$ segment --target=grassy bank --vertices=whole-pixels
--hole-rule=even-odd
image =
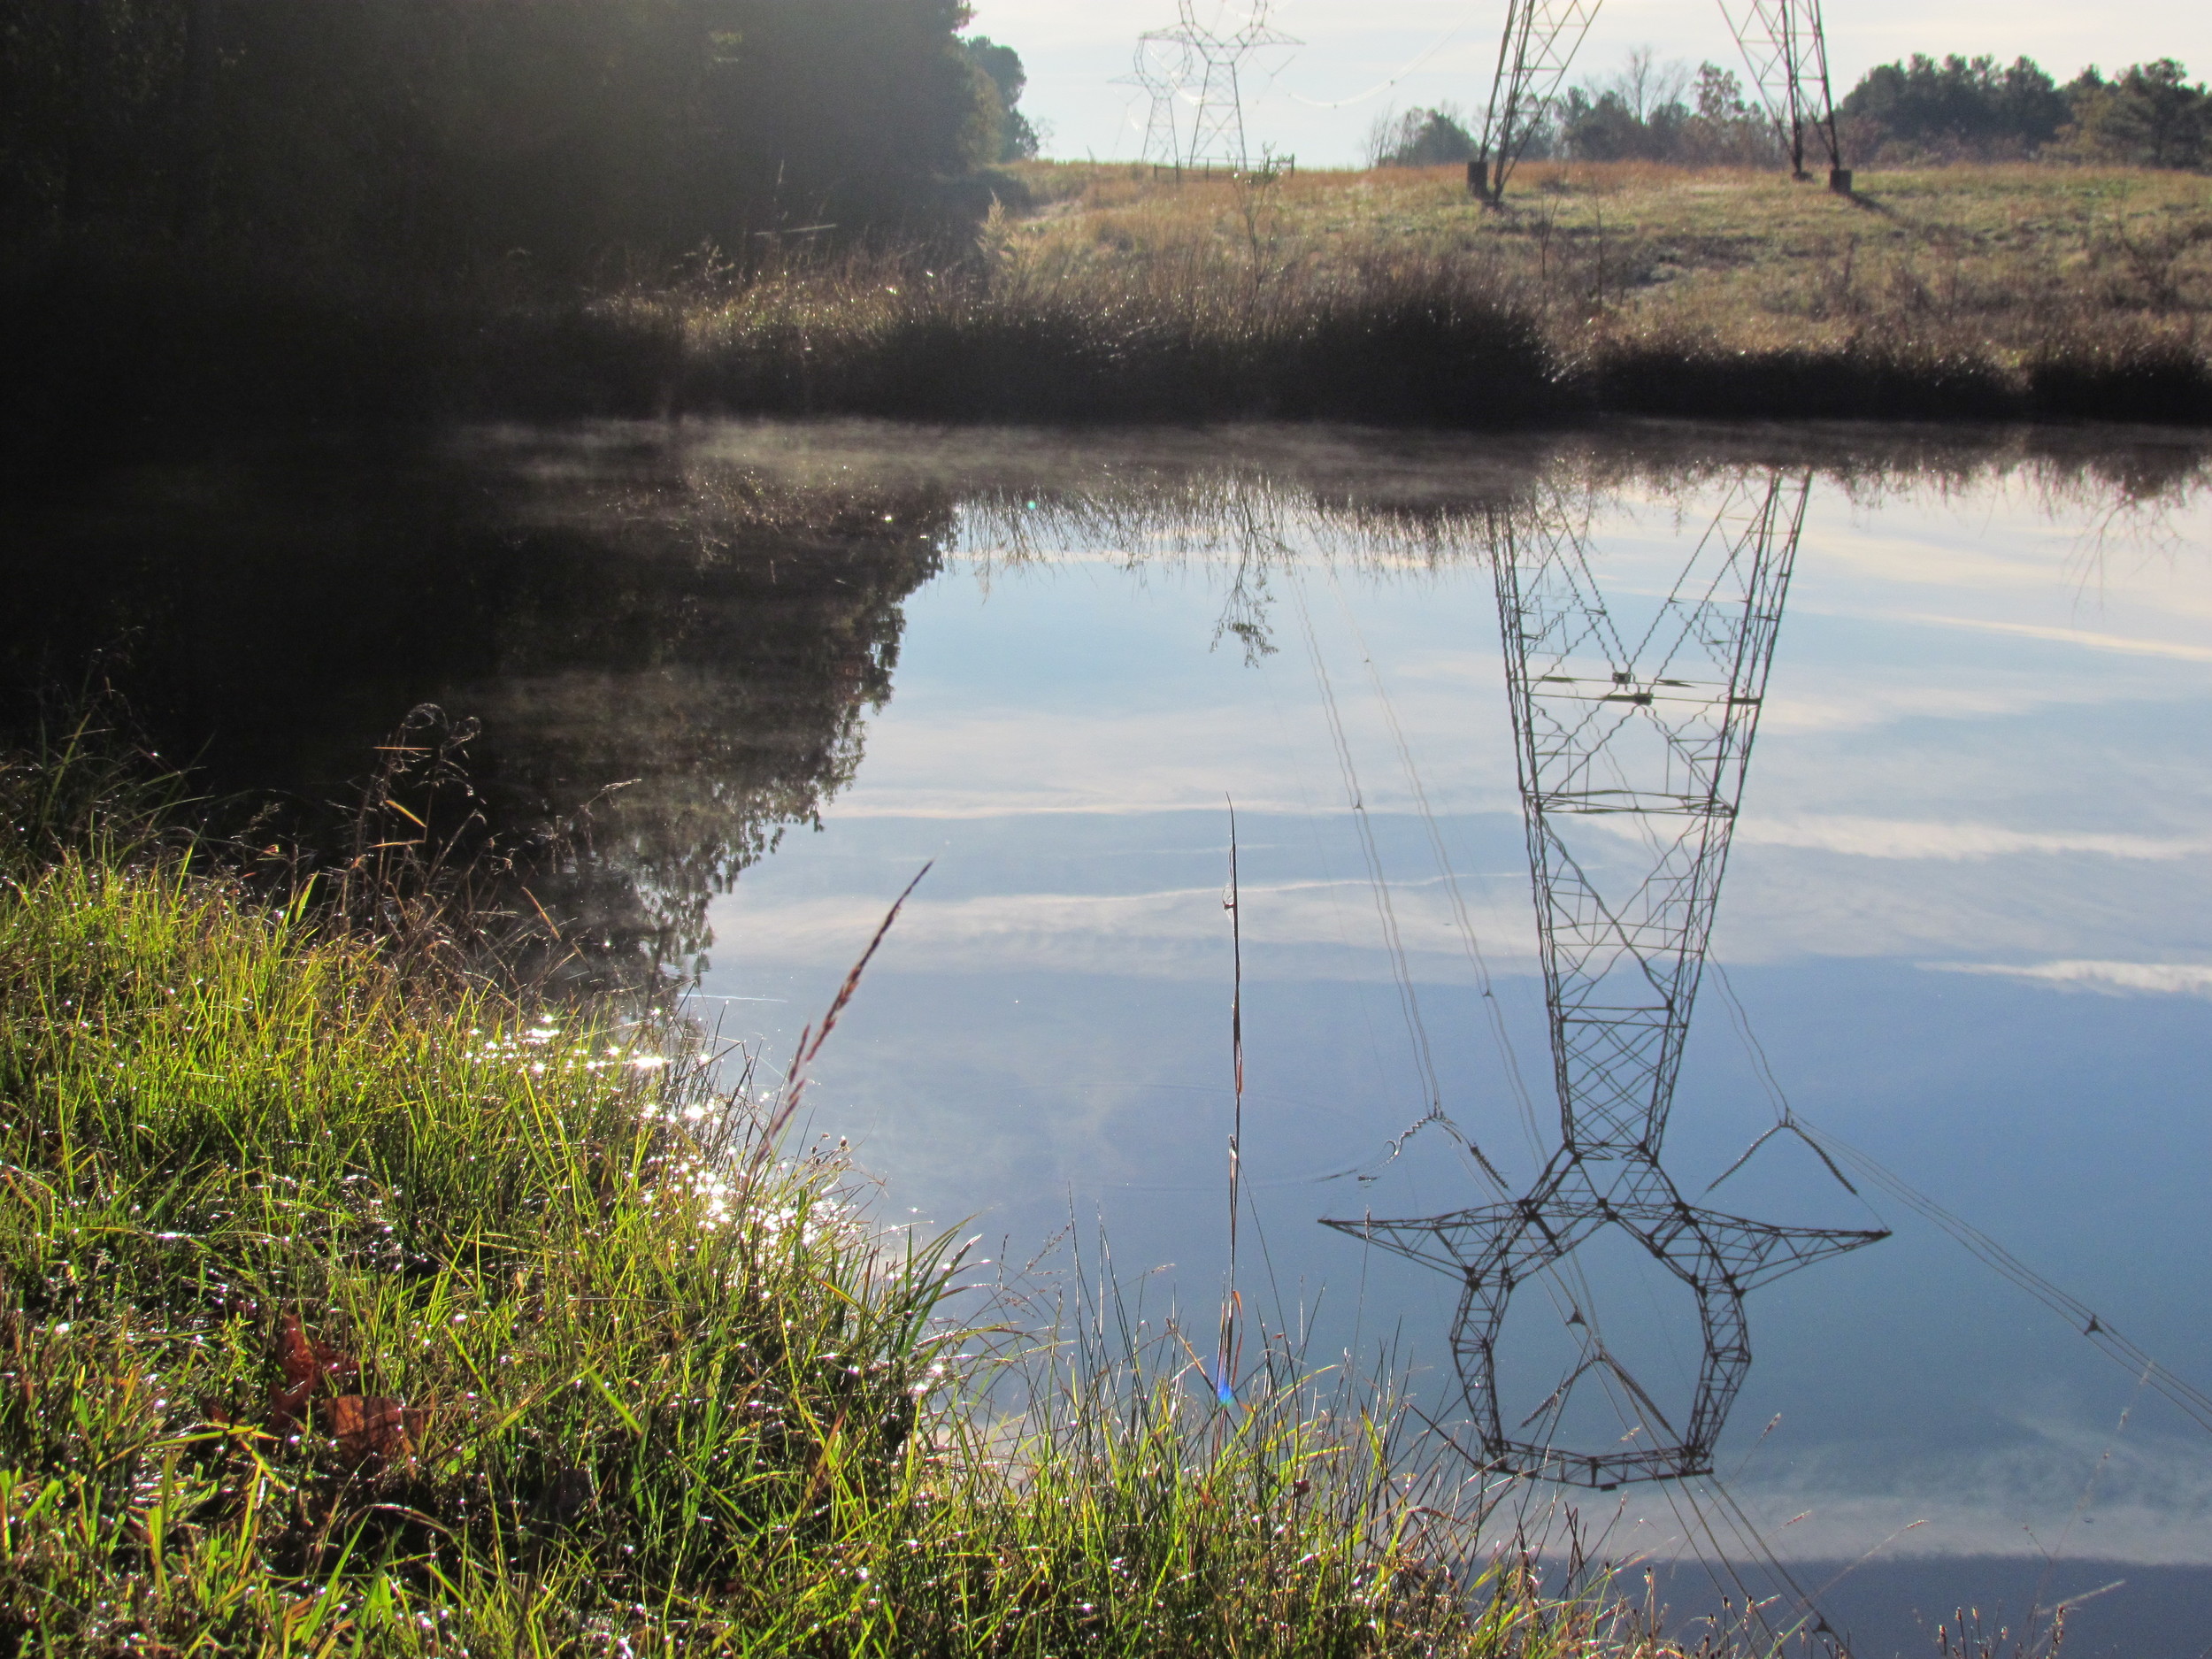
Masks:
[[[2212,181],[2196,174],[2018,165],[1863,174],[1852,200],[1772,175],[1628,164],[1528,166],[1504,213],[1471,204],[1455,169],[1302,173],[1178,185],[1133,167],[1037,164],[1021,170],[1028,216],[992,215],[968,253],[772,251],[739,273],[710,256],[624,275],[581,295],[480,273],[462,287],[393,283],[197,252],[81,246],[19,252],[0,280],[21,435],[55,455],[81,435],[188,423],[731,412],[854,413],[945,419],[1333,419],[1480,427],[1594,413],[2212,420]]]
[[[745,1101],[719,1097],[668,1029],[584,1008],[534,1008],[453,930],[427,949],[421,916],[396,941],[303,894],[255,896],[203,849],[140,814],[62,824],[53,768],[12,764],[0,853],[0,1652],[31,1654],[1495,1654],[1657,1651],[1596,1601],[1546,1601],[1524,1576],[1471,1577],[1465,1527],[1431,1510],[1386,1401],[1327,1412],[1273,1348],[1241,1379],[1242,1405],[1223,1412],[1175,1343],[1010,1345],[1025,1408],[1010,1416],[981,1402],[983,1333],[954,1319],[957,1248],[875,1228],[834,1158],[785,1156]]]
[[[1241,253],[1257,284],[1311,281],[1317,274],[1462,263],[1535,326],[1564,396],[1599,407],[1644,412],[2100,412],[2099,396],[2116,396],[2143,413],[2205,411],[2206,316],[2212,311],[2212,179],[2186,173],[2013,165],[1862,173],[1849,199],[1768,173],[1621,163],[1525,166],[1502,213],[1471,204],[1457,168],[1293,174],[1259,185],[1166,183],[1123,168],[1036,167],[1028,183],[1050,205],[1014,239],[1022,267],[1072,276],[1191,258],[1201,249]]]
[[[636,308],[684,331],[688,401],[947,416],[1341,419],[1482,426],[1597,412],[1789,417],[2212,419],[2212,182],[2193,174],[1982,166],[1866,176],[1855,199],[1760,173],[1621,165],[1528,167],[1507,212],[1487,212],[1468,198],[1459,169],[1295,173],[1178,184],[1142,168],[1037,165],[1023,174],[1040,212],[986,224],[972,268],[924,273],[861,261],[677,303],[637,296]],[[772,363],[793,378],[772,385],[757,378]]]

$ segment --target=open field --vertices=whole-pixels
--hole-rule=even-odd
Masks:
[[[0,770],[0,1652],[27,1655],[1663,1655],[1601,1587],[1548,1601],[1524,1570],[1484,1566],[1464,1520],[1440,1509],[1462,1477],[1421,1463],[1386,1394],[1317,1390],[1275,1340],[1256,1333],[1227,1410],[1172,1332],[1110,1338],[1123,1311],[1110,1301],[1052,1340],[954,1318],[960,1250],[878,1227],[835,1156],[793,1156],[773,1141],[777,1101],[717,1096],[673,1026],[622,1021],[613,1008],[533,1005],[451,912],[393,887],[351,924],[339,888],[251,889],[168,815],[142,809],[122,772],[50,761]],[[1002,1410],[978,1393],[995,1376],[1023,1384]]]
[[[741,407],[761,401],[760,369],[803,343],[808,405],[925,415],[1071,418],[1317,417],[1468,426],[1611,411],[1714,415],[2212,419],[2206,316],[2212,308],[2212,181],[2197,175],[2012,166],[1869,175],[1849,199],[1771,174],[1626,164],[1530,165],[1502,213],[1470,201],[1459,169],[1255,175],[1178,183],[1144,168],[1056,165],[1021,170],[1037,211],[987,221],[973,260],[921,272],[879,257],[780,272],[725,295],[635,300],[686,331],[686,361],[703,392]]]
[[[1774,173],[1686,169],[1645,163],[1533,163],[1518,172],[1506,211],[1487,211],[1468,197],[1459,168],[1292,174],[1262,182],[1156,182],[1150,169],[1041,164],[1023,174],[1046,206],[1010,243],[1018,257],[1048,270],[1125,271],[1211,242],[1244,256],[1257,281],[1297,280],[1308,266],[1366,268],[1403,260],[1477,259],[1491,265],[1495,281],[1540,316],[1548,342],[1570,364],[1649,347],[1734,353],[1844,350],[1873,336],[1908,337],[1930,352],[1988,351],[1995,363],[2015,367],[2097,330],[2116,343],[2160,340],[2200,346],[2212,301],[2212,179],[2193,173],[2009,165],[1863,173],[1850,199]]]

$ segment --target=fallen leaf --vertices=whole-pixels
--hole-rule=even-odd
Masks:
[[[342,1454],[356,1465],[373,1458],[388,1463],[411,1459],[428,1415],[426,1409],[407,1408],[402,1400],[389,1396],[340,1395],[328,1402],[329,1427]]]
[[[268,1389],[272,1417],[280,1426],[299,1421],[318,1382],[327,1379],[332,1385],[358,1373],[357,1362],[339,1350],[315,1341],[308,1335],[297,1313],[286,1313],[280,1325],[276,1356],[283,1374],[283,1384],[272,1382]]]

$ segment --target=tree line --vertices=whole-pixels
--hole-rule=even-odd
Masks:
[[[1011,48],[959,37],[970,14],[959,0],[0,0],[0,234],[14,239],[89,227],[170,237],[227,239],[357,262],[451,266],[488,258],[573,272],[620,250],[680,250],[822,227],[912,226],[947,203],[947,181],[1035,148],[1035,134],[1016,109],[1023,72]]]
[[[1838,107],[1852,150],[1873,163],[2042,158],[2188,169],[2212,165],[2212,96],[2202,82],[2192,83],[2181,62],[2170,58],[2129,66],[2108,79],[2093,65],[2062,87],[2029,57],[2002,66],[1992,57],[1914,57],[1870,71]]]
[[[2172,58],[2132,65],[2108,78],[2093,65],[2063,86],[2026,56],[2002,65],[1993,57],[1916,56],[1870,70],[1837,105],[1839,132],[1847,160],[1863,165],[2032,159],[2191,169],[2212,166],[2212,95]],[[1649,49],[1640,49],[1616,75],[1571,88],[1555,104],[1526,153],[1531,157],[1598,160],[1647,159],[1691,165],[1771,165],[1783,158],[1774,124],[1733,73],[1717,65],[1661,64]],[[1386,116],[1370,131],[1370,165],[1436,165],[1471,160],[1479,148],[1471,120],[1449,105]]]

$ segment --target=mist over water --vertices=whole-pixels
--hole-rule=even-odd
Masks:
[[[150,733],[223,787],[332,799],[413,703],[484,720],[478,756],[493,809],[518,823],[588,808],[592,835],[546,892],[608,949],[692,972],[702,1018],[781,1059],[921,864],[934,859],[815,1073],[809,1132],[853,1141],[890,1217],[965,1225],[1018,1268],[1071,1223],[1155,1318],[1177,1306],[1209,1333],[1224,1279],[1230,1088],[1227,803],[1237,810],[1246,1072],[1240,1292],[1320,1364],[1394,1356],[1440,1421],[1467,1418],[1449,1345],[1460,1286],[1317,1220],[1446,1214],[1496,1201],[1479,1164],[1440,1124],[1391,1144],[1438,1102],[1520,1194],[1561,1133],[1492,558],[1536,523],[1571,531],[1614,611],[1654,612],[1733,492],[1781,479],[1808,493],[1709,950],[1682,1059],[1663,1163],[1687,1202],[1800,1228],[1892,1229],[1893,1236],[1748,1294],[1749,1367],[1706,1478],[1599,1493],[1530,1486],[1499,1512],[1555,1525],[1568,1502],[1609,1555],[1648,1560],[1683,1612],[1747,1587],[1785,1596],[1774,1562],[1820,1596],[1863,1653],[1917,1650],[1957,1601],[2008,1617],[2123,1579],[2069,1621],[2067,1653],[2197,1654],[2212,1637],[2212,1435],[1923,1217],[1782,1135],[1705,1194],[1786,1104],[2003,1244],[2186,1380],[2212,1383],[2204,1048],[2212,1030],[2212,751],[2199,712],[2212,685],[2212,453],[2173,436],[1649,426],[1482,441],[1279,430],[1099,434],[726,425],[476,433],[427,454],[296,451],[130,475],[12,512],[3,530],[32,607],[5,644],[19,691],[96,649]],[[1680,1428],[1701,1344],[1688,1292],[1617,1235],[1576,1252],[1608,1348]],[[1498,1390],[1540,1408],[1586,1340],[1532,1290],[1503,1326]],[[1599,1377],[1578,1385],[1556,1432],[1586,1445],[1635,1430]],[[1624,870],[1646,845],[1625,818],[1616,839]]]

